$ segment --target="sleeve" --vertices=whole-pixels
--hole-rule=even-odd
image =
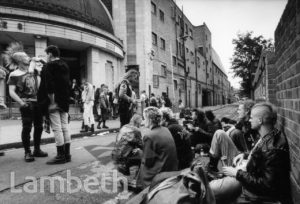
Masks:
[[[262,172],[260,176],[255,176],[252,172],[248,172],[240,170],[238,170],[237,174],[236,179],[241,182],[244,187],[254,193],[269,192],[274,192],[274,188],[278,187],[277,182],[278,179],[282,178],[286,178],[285,174],[288,172],[287,167],[288,165],[286,161],[288,161],[288,156],[286,152],[282,151],[278,152],[279,151],[272,151],[261,158],[259,158],[261,161],[266,163],[264,165],[260,165],[259,168],[264,168],[260,171]]]
[[[9,85],[16,85],[17,83],[17,77],[16,77],[11,74],[10,73],[7,83]]]
[[[105,96],[106,95],[102,94],[100,96],[100,105],[101,103],[100,107],[107,109],[108,108],[106,104]]]
[[[229,136],[230,136],[230,137],[237,148],[240,152],[246,152],[247,150],[247,145],[246,145],[243,132],[238,129],[236,129],[232,131]]]
[[[53,94],[54,92],[55,82],[53,74],[52,66],[47,65],[45,71],[46,78],[45,76],[46,81],[46,85],[47,93],[49,94]]]
[[[119,93],[119,98],[126,100],[127,102],[131,102],[131,97],[130,97],[125,93],[125,89],[120,88]]]
[[[146,167],[150,168],[154,166],[156,158],[154,143],[153,142],[149,137],[145,136],[144,138],[144,142],[143,159],[142,161]]]
[[[90,101],[93,100],[93,93],[94,95],[93,90],[93,86],[90,84],[89,83],[86,97],[86,101]]]

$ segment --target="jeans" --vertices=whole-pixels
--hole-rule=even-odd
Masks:
[[[209,183],[210,187],[214,194],[216,199],[216,203],[224,204],[229,203],[236,200],[241,194],[242,190],[242,186],[241,183],[234,178],[232,177],[223,177],[225,178],[214,180],[213,180]]]
[[[68,113],[57,110],[54,112],[49,113],[49,117],[51,122],[51,127],[53,131],[56,143],[56,146],[61,146],[67,143],[69,143],[71,142],[71,138],[69,134],[68,125]]]
[[[226,165],[228,166],[232,166],[233,162],[233,158],[238,155],[239,152],[238,152],[237,148],[230,137],[222,130],[217,130],[214,135],[211,143],[210,154],[215,158],[221,159],[222,156],[226,157]]]
[[[20,109],[22,121],[22,134],[21,132],[22,141],[25,152],[25,153],[29,153],[31,152],[30,147],[30,134],[32,127],[32,123],[34,126],[34,131],[33,135],[34,141],[34,146],[35,150],[39,150],[40,149],[40,145],[41,137],[43,129],[43,119],[42,114],[38,105],[36,102],[30,102],[27,107],[21,107]]]
[[[95,122],[93,112],[93,108],[94,102],[90,101],[89,103],[84,103],[84,113],[83,111],[84,124],[90,126],[95,124]]]

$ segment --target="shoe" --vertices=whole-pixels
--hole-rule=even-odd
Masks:
[[[91,127],[91,129],[90,129],[92,133],[95,131],[94,128],[94,124],[92,124]]]
[[[60,146],[57,146],[57,156],[56,156],[52,159],[45,163],[49,165],[62,164],[66,163],[65,153],[64,149],[64,145]]]
[[[48,153],[44,152],[43,151],[39,149],[40,150],[34,150],[33,156],[36,157],[47,157],[48,155]]]
[[[84,128],[84,129],[79,132],[84,133],[89,132],[89,128],[86,124]]]
[[[107,129],[110,128],[104,125],[103,126],[104,129]]]
[[[99,124],[98,122],[97,129],[101,129],[100,123]]]
[[[66,143],[64,146],[65,152],[65,161],[67,162],[71,162],[70,147],[70,143]]]
[[[32,154],[30,153],[25,153],[25,154],[24,158],[26,162],[31,162],[35,161],[35,160]]]

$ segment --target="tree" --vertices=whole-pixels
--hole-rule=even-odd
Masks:
[[[241,90],[240,94],[244,96],[250,97],[252,88],[252,81],[254,77],[252,75],[256,70],[256,65],[260,58],[261,54],[264,49],[272,48],[273,46],[272,40],[270,39],[267,40],[261,35],[257,37],[253,36],[253,32],[239,33],[237,34],[237,38],[232,41],[234,45],[234,52],[233,57],[231,60],[232,65],[231,70],[232,68],[235,77],[239,77],[242,79],[241,84]]]

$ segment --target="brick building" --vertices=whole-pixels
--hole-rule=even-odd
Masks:
[[[263,52],[261,56],[253,85],[256,87],[255,96],[258,99],[265,99],[277,105],[278,109],[278,124],[280,128],[285,134],[288,140],[290,149],[291,170],[291,174],[292,197],[295,204],[300,202],[300,119],[300,40],[300,1],[296,0],[289,0],[279,22],[275,32],[275,54],[271,52]]]
[[[180,98],[187,106],[194,107],[199,107],[207,105],[213,105],[214,91],[213,89],[215,81],[213,75],[213,64],[211,34],[205,23],[199,26],[194,26],[178,7],[173,0],[126,0],[114,0],[112,10],[114,23],[115,33],[124,43],[124,49],[126,53],[124,63],[128,71],[132,68],[139,70],[140,75],[138,87],[134,87],[139,91],[146,90],[147,94],[152,93],[161,96],[163,92],[167,93],[175,105]],[[220,71],[223,73],[222,78],[216,86],[229,89],[223,92],[226,99],[225,92],[230,93],[230,86],[225,71]],[[229,100],[222,100],[221,92],[218,96],[221,100],[215,101],[215,106]],[[215,63],[219,69],[223,70],[218,63]]]

